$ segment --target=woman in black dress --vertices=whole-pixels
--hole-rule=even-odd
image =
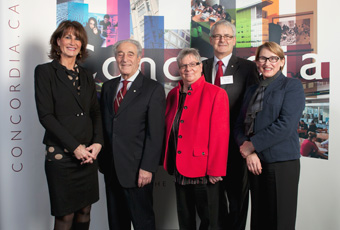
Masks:
[[[37,66],[35,70],[35,96],[37,109],[40,122],[46,130],[43,141],[46,146],[45,170],[48,184],[51,206],[51,213],[55,218],[54,230],[69,229],[79,230],[89,228],[91,204],[95,203],[99,198],[97,167],[96,159],[103,142],[101,116],[92,74],[77,64],[87,57],[86,47],[87,43],[86,33],[82,25],[75,21],[63,21],[53,33],[50,40],[51,49],[48,56],[54,61]]]

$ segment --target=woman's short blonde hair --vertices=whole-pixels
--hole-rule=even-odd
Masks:
[[[264,43],[257,48],[255,56],[255,60],[258,61],[259,59],[260,54],[261,50],[265,48],[269,50],[271,52],[275,54],[282,60],[286,59],[285,58],[285,55],[281,47],[281,46],[274,42],[270,41]],[[285,66],[283,65],[281,69]]]

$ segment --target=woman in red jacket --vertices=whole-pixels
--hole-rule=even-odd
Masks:
[[[170,91],[167,98],[166,113],[166,145],[164,163],[164,168],[170,174],[174,175],[176,188],[177,209],[180,229],[196,229],[196,209],[201,221],[200,229],[217,229],[218,205],[219,205],[218,194],[218,190],[219,182],[226,173],[228,151],[229,131],[229,108],[228,97],[225,91],[218,87],[206,82],[202,73],[202,65],[200,56],[198,50],[191,48],[186,48],[179,53],[177,60],[180,74],[182,79],[176,87]]]

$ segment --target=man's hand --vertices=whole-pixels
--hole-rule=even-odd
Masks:
[[[138,187],[142,187],[150,183],[151,183],[152,177],[152,173],[144,170],[142,169],[140,169],[139,172],[138,183]]]
[[[214,184],[218,182],[223,180],[224,179],[220,176],[217,177],[213,176],[209,176],[209,179],[210,183]]]

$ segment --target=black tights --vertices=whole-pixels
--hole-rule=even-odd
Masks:
[[[73,225],[73,230],[88,230],[89,228],[90,217],[91,205],[88,206],[83,208],[73,213],[63,216],[55,217],[55,221],[54,230],[71,230]]]

